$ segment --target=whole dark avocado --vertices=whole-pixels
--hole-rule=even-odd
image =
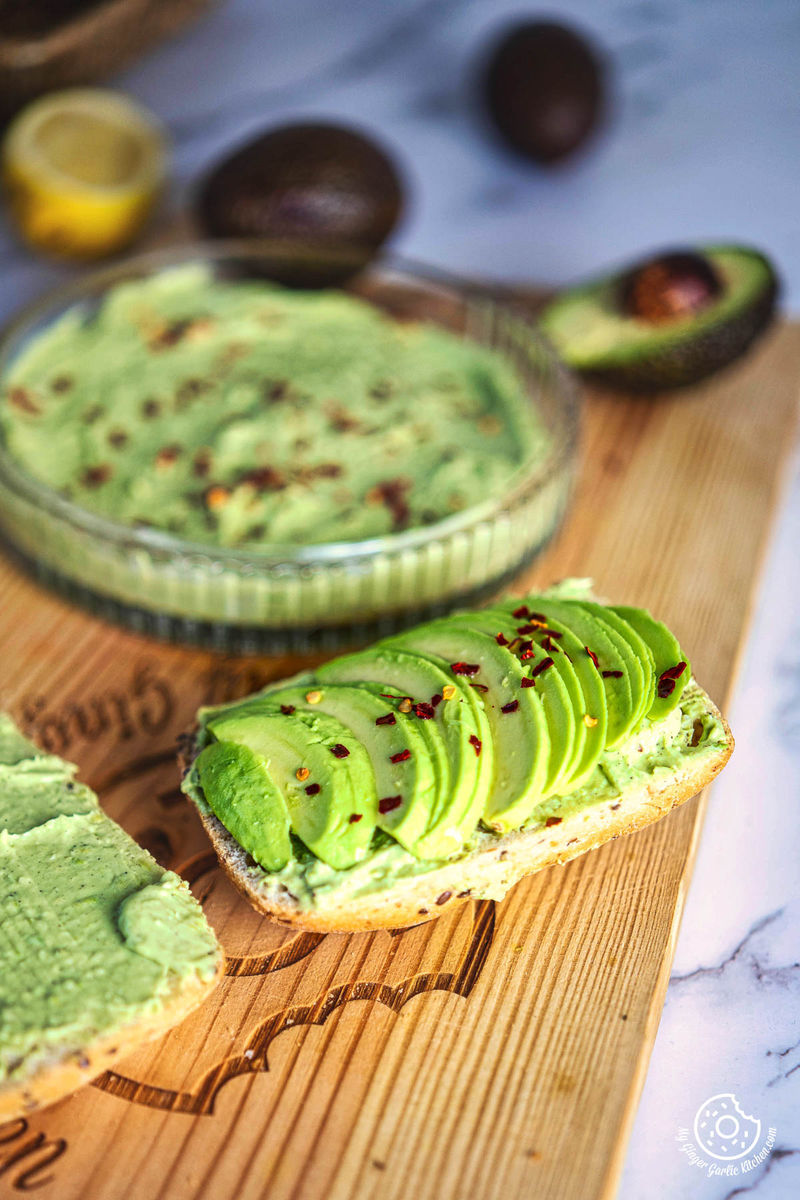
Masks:
[[[485,95],[492,120],[507,142],[523,155],[543,164],[555,163],[569,156],[593,134],[603,117],[606,106],[605,64],[597,50],[577,31],[555,22],[535,21],[516,25],[503,34],[490,56],[485,79]]]
[[[398,171],[386,153],[364,134],[336,124],[291,124],[268,131],[235,151],[212,171],[199,188],[196,208],[203,229],[214,238],[264,238],[275,251],[274,279],[296,286],[320,287],[336,284],[366,266],[395,227],[403,204],[403,189]]]
[[[630,392],[656,392],[692,385],[720,370],[742,355],[773,321],[780,284],[771,262],[756,249],[735,245],[718,245],[662,252],[623,271],[565,290],[540,313],[540,326],[564,362],[586,378],[604,386]]]

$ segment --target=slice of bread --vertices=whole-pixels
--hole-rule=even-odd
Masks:
[[[632,833],[659,819],[706,787],[728,762],[734,743],[729,727],[708,695],[693,681],[687,686],[682,704],[692,700],[691,720],[684,720],[673,742],[680,738],[678,766],[658,768],[602,798],[502,836],[480,830],[467,854],[408,875],[399,875],[377,888],[321,890],[301,898],[293,893],[279,875],[271,876],[255,863],[204,803],[196,804],[220,862],[234,883],[255,908],[280,923],[320,932],[339,932],[402,928],[433,919],[460,902],[482,898],[501,899],[518,880],[549,866],[563,863],[622,835]],[[181,758],[185,773],[194,757],[193,739],[188,739]],[[715,731],[713,738],[692,744],[705,724]],[[562,797],[567,811],[570,797]]]
[[[214,988],[223,970],[223,953],[187,885],[171,872],[164,870],[101,810],[92,791],[74,780],[74,767],[55,756],[43,753],[19,734],[9,717],[0,714],[0,1065],[0,1120],[23,1116],[74,1091],[148,1040],[155,1039],[187,1016]]]

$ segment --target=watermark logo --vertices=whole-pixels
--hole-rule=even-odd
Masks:
[[[680,1128],[677,1135],[681,1153],[685,1154],[691,1164],[707,1172],[708,1176],[739,1176],[751,1172],[767,1158],[775,1145],[777,1130],[771,1126],[763,1137],[761,1120],[746,1113],[735,1095],[729,1092],[716,1094],[702,1103],[695,1116],[692,1131],[687,1128]]]
[[[741,1159],[753,1149],[761,1134],[761,1121],[744,1113],[733,1093],[720,1093],[705,1101],[698,1110],[694,1120],[694,1134],[699,1147],[713,1158],[725,1161]]]

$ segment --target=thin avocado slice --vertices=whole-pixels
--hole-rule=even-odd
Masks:
[[[559,632],[553,628],[553,636],[547,646],[543,646],[544,631],[531,627],[531,621],[516,618],[502,609],[485,610],[494,623],[494,634],[501,632],[509,643],[522,638],[522,645],[531,642],[542,651],[542,658],[524,659],[523,666],[532,667],[548,658],[552,659],[553,667],[545,669],[554,671],[561,679],[567,693],[574,718],[572,733],[572,751],[562,768],[559,786],[562,790],[571,786],[572,777],[583,758],[586,736],[586,727],[583,721],[583,694],[579,681],[570,661],[558,648]],[[538,674],[534,679],[534,688],[542,688],[543,682]]]
[[[547,628],[553,632],[556,651],[553,657],[557,666],[562,666],[564,659],[571,668],[579,689],[576,711],[577,719],[585,731],[582,744],[577,742],[580,752],[576,757],[572,774],[566,785],[570,791],[583,785],[595,769],[606,746],[608,723],[608,711],[603,678],[575,632],[550,613],[547,617]],[[510,616],[503,608],[485,610],[500,620]],[[539,645],[548,636],[545,630],[530,635]],[[515,630],[525,624],[525,618],[512,618],[515,622]],[[570,688],[570,694],[574,703],[575,692]]]
[[[398,699],[409,696],[414,703],[412,714],[423,723],[438,725],[446,750],[450,782],[438,808],[432,813],[427,831],[417,844],[419,853],[433,859],[447,858],[459,852],[477,824],[483,804],[482,790],[488,791],[491,767],[486,771],[487,757],[477,758],[470,737],[484,738],[484,729],[475,716],[475,710],[460,691],[452,700],[440,702],[429,716],[427,708],[419,710],[427,715],[416,716],[418,704],[432,707],[433,697],[443,695],[443,688],[455,681],[433,661],[397,647],[379,646],[335,659],[319,668],[317,674],[318,684],[371,682],[381,684],[387,693],[397,688]]]
[[[280,871],[292,857],[289,814],[283,794],[273,781],[265,760],[246,745],[217,740],[206,745],[196,759],[194,767],[206,801],[214,814],[242,847],[267,871]]]
[[[494,757],[491,785],[482,814],[484,824],[504,833],[521,826],[544,793],[550,757],[550,735],[541,698],[534,690],[521,687],[525,672],[517,659],[499,646],[490,634],[475,628],[483,622],[474,614],[462,614],[424,625],[392,639],[396,644],[410,644],[433,652],[451,663],[461,661],[481,667],[474,675],[463,677],[489,690],[483,694]],[[511,712],[503,712],[504,707],[516,702],[519,708]]]
[[[425,733],[431,722],[418,721],[413,716],[396,713],[394,704],[378,695],[378,685],[327,684],[322,688],[310,690],[308,685],[278,690],[264,697],[261,703],[264,708],[291,718],[292,711],[321,712],[337,718],[362,743],[370,757],[378,796],[377,826],[414,854],[439,797],[436,761]]]
[[[656,681],[655,697],[646,715],[649,720],[656,721],[666,717],[678,706],[683,691],[691,676],[691,664],[683,653],[677,640],[666,625],[652,617],[649,612],[641,608],[614,605],[614,611],[629,623],[649,646],[654,658]]]
[[[545,595],[534,595],[526,598],[525,603],[531,610],[543,613],[549,619],[554,618],[570,629],[580,642],[589,658],[595,657],[603,681],[607,710],[606,748],[613,748],[622,742],[631,731],[636,710],[639,704],[639,698],[634,702],[626,658],[619,649],[619,636],[613,637],[608,629],[575,601],[555,598]],[[509,603],[509,607],[518,607],[519,601]]]
[[[525,688],[520,681],[520,693],[524,691],[534,692],[541,701],[548,730],[549,752],[541,796],[545,796],[559,790],[572,761],[576,732],[575,712],[567,690],[557,671],[545,669],[535,676],[536,681],[533,688]],[[445,620],[461,630],[472,629],[477,632],[496,633],[491,619],[484,620],[480,614],[458,614]],[[523,675],[530,678],[538,666],[549,656],[540,648],[532,645],[530,657],[524,661]],[[503,647],[494,642],[503,656],[521,662],[507,647]],[[501,716],[519,714],[519,709],[503,712],[501,707]],[[465,633],[459,632],[463,644]],[[519,700],[519,693],[512,699]]]
[[[376,825],[377,799],[375,780],[368,753],[347,727],[329,715],[297,713],[290,719],[282,714],[252,712],[248,714],[214,717],[207,726],[217,739],[245,745],[265,760],[272,779],[284,797],[293,831],[315,856],[335,869],[346,869],[365,858]],[[298,779],[298,771],[309,774]]]
[[[733,361],[767,328],[773,319],[778,291],[777,275],[766,257],[752,248],[734,245],[710,245],[693,251],[707,260],[722,284],[719,295],[699,311],[670,320],[654,322],[626,313],[621,302],[622,283],[635,267],[565,290],[540,313],[540,326],[566,364],[589,378],[610,387],[645,392],[692,385]]]
[[[633,627],[611,608],[597,603],[581,602],[588,608],[609,628],[616,632],[632,653],[631,669],[638,682],[641,677],[641,692],[634,719],[634,730],[638,728],[649,710],[655,697],[655,687],[656,681],[654,656],[648,645],[636,632]]]

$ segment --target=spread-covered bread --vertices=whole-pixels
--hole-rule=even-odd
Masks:
[[[10,718],[0,713],[0,1118],[25,1113],[61,1097],[100,1073],[125,1052],[176,1024],[210,992],[221,969],[221,951],[200,907],[183,881],[162,868],[101,810],[92,791],[74,780],[75,768],[54,755],[42,753],[17,731]]]
[[[183,787],[196,803],[223,861],[256,906],[282,920],[313,928],[366,928],[409,924],[437,915],[451,899],[502,895],[520,876],[651,821],[700,789],[725,764],[733,746],[730,732],[715,707],[692,677],[689,661],[670,631],[643,609],[602,605],[569,587],[480,611],[458,613],[384,640],[372,648],[332,660],[315,671],[223,708],[203,710]]]

